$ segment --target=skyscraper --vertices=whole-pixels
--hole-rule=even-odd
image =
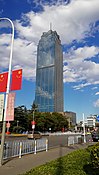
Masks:
[[[63,110],[63,55],[61,46],[61,42],[59,36],[56,31],[49,30],[48,32],[44,32],[39,42],[37,50],[37,59],[36,78],[36,85],[35,102],[38,106],[38,110],[41,112],[62,112]]]

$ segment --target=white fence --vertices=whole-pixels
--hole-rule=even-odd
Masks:
[[[31,140],[24,140],[18,141],[20,140],[16,141],[18,140],[14,141],[8,141],[6,142],[6,146],[4,150],[4,156],[3,158],[5,159],[13,157],[19,156],[20,159],[22,155],[33,153],[36,154],[36,152],[42,151],[45,150],[47,151],[48,147],[48,140],[47,142],[46,138],[41,138],[43,139]]]
[[[80,136],[69,136],[68,139],[68,146],[73,145],[78,143],[82,143],[82,137]]]
[[[35,154],[40,151],[47,151],[48,149],[49,147],[49,149],[54,147],[54,145],[52,146],[49,145],[48,147],[48,140],[45,138],[41,138],[43,139],[31,140],[24,140],[18,141],[20,140],[12,141],[8,141],[6,142],[6,146],[4,150],[4,154],[3,158],[6,159],[13,157],[17,157],[17,155],[20,159],[22,155],[33,153]],[[68,136],[67,141],[64,139],[64,144],[63,144],[64,146],[69,145],[67,146],[73,145],[78,143],[82,143],[83,140],[82,139],[81,135],[74,135],[72,136]],[[57,142],[57,145],[55,146],[59,145],[58,141],[55,141],[55,138],[54,141]],[[61,137],[61,142],[63,142],[62,138]]]

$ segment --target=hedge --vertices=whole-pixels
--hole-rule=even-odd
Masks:
[[[61,157],[55,160],[40,166],[32,169],[24,174],[21,175],[99,175],[99,167],[95,166],[94,165],[92,161],[93,161],[91,153],[92,154],[94,155],[94,149],[99,148],[99,144],[96,144],[96,145],[88,147],[87,149],[80,149],[73,152],[63,157]],[[99,157],[99,152],[98,153],[98,159]],[[99,151],[99,149],[97,150]]]

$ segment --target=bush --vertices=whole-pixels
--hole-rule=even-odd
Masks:
[[[90,147],[89,145],[87,149],[80,149],[73,152],[63,157],[58,158],[58,159],[45,164],[38,167],[32,169],[24,174],[22,175],[99,175],[99,143],[96,144],[91,146]]]
[[[92,147],[90,155],[91,159],[92,166],[95,168],[99,168],[99,143],[97,144]]]
[[[52,161],[36,168],[32,169],[28,172],[23,175],[86,175],[86,173],[84,169],[84,166],[88,164],[89,164],[90,158],[90,154],[87,150],[83,150],[79,149],[81,150],[77,150],[63,157],[61,157],[54,161]]]

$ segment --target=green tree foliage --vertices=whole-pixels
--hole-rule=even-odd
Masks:
[[[36,113],[35,117],[36,125],[36,129],[40,131],[49,131],[49,129],[50,127],[52,132],[58,131],[62,131],[62,128],[68,128],[68,123],[66,119],[61,114],[57,113],[51,113],[53,114],[49,113]]]
[[[90,156],[91,158],[91,162],[93,167],[95,168],[99,168],[99,143],[96,144],[96,145],[92,147]]]
[[[33,121],[33,111],[34,113],[34,119],[36,123],[35,127],[35,131],[36,130],[43,132],[49,131],[51,128],[51,132],[62,131],[62,128],[66,128],[67,130],[68,126],[68,123],[66,119],[62,114],[58,113],[47,113],[49,112],[45,113],[42,113],[37,111],[37,104],[36,106],[34,102],[30,110],[26,110],[28,109],[24,106],[19,106],[15,108],[14,115],[14,121],[11,122],[10,132],[20,132],[20,130],[23,131],[28,131],[32,130],[32,126],[31,122]]]
[[[11,126],[10,131],[13,132],[13,129],[15,133],[15,127],[16,129],[16,130],[20,131],[19,130],[19,126],[21,129],[20,130],[23,131],[25,130],[26,131],[29,126],[29,122],[28,117],[27,110],[25,106],[19,106],[15,108],[14,113],[14,120],[15,121],[11,122]]]
[[[31,106],[31,112],[32,112],[35,111],[33,112],[38,111],[38,106],[35,102],[35,100]]]

